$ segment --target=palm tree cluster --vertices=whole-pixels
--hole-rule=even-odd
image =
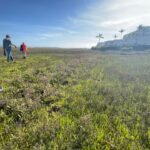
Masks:
[[[98,38],[100,44],[101,39],[105,39],[104,38],[103,34],[100,34],[100,33],[95,37]],[[120,31],[119,29],[119,33],[121,34],[121,37],[125,31],[126,30],[122,29]],[[118,37],[118,35],[116,33],[113,37],[115,38],[113,39],[117,39]]]
[[[104,39],[103,34],[99,34],[95,37],[99,39],[99,43],[101,39]]]

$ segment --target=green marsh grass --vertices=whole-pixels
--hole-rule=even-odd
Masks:
[[[19,150],[33,149],[40,150],[81,150],[79,149],[88,150],[146,150],[150,149],[150,53],[113,53],[95,52],[80,50],[64,50],[32,49],[29,53],[27,60],[23,60],[18,52],[14,52],[15,58],[15,62],[11,63],[7,63],[4,57],[0,57],[0,85],[4,90],[0,95],[0,149]]]

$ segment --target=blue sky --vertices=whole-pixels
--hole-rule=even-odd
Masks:
[[[119,29],[124,28],[128,32],[136,29],[139,24],[150,25],[150,0],[128,0],[124,1],[120,0],[0,0],[0,38],[2,39],[6,34],[10,34],[12,38],[12,41],[18,45],[23,42],[26,42],[28,46],[55,47],[90,47],[96,44],[97,40],[95,37],[99,32],[103,34],[106,40],[113,39],[113,35],[117,33]]]

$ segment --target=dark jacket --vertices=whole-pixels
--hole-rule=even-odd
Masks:
[[[11,48],[12,44],[12,42],[8,39],[4,39],[3,42],[3,47],[4,49],[8,49]]]
[[[6,45],[5,47],[6,43],[5,45],[6,41],[6,37],[4,40],[3,38],[3,49],[6,49]]]

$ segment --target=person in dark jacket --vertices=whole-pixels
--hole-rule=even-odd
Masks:
[[[13,44],[12,43],[10,39],[10,36],[8,35],[6,35],[6,39],[2,42],[5,42],[3,44],[6,51],[4,52],[7,52],[7,59],[8,63],[10,60],[13,61],[12,50],[12,46],[16,47],[15,48],[17,47]]]

